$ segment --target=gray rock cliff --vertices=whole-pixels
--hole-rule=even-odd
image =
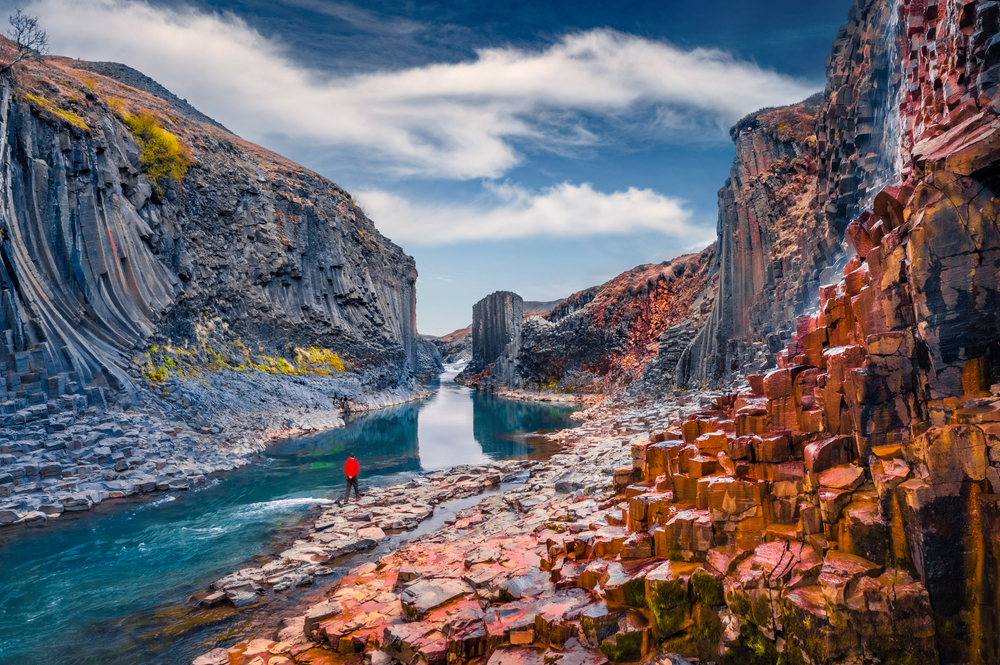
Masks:
[[[7,392],[20,398],[39,392],[49,395],[98,389],[134,392],[135,356],[153,342],[229,342],[278,355],[295,346],[331,348],[368,375],[373,388],[411,383],[416,366],[415,261],[382,235],[343,189],[311,172],[200,119],[175,112],[168,101],[96,74],[65,58],[46,58],[0,89],[0,346],[0,376],[7,378]],[[121,113],[154,112],[191,152],[191,166],[181,181],[162,183],[162,190],[145,175],[136,138],[121,120]]]

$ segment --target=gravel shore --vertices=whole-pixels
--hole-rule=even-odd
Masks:
[[[117,405],[89,405],[86,397],[69,395],[35,405],[19,405],[16,399],[0,405],[5,413],[0,434],[0,525],[43,524],[66,512],[87,511],[101,502],[157,491],[183,491],[203,485],[211,474],[243,467],[259,457],[271,441],[315,431],[343,427],[346,412],[378,409],[428,395],[420,388],[395,388],[371,393],[364,389],[368,378],[358,372],[331,377],[277,376],[269,373],[226,370],[184,380],[174,377],[158,385],[143,387],[139,395]]]

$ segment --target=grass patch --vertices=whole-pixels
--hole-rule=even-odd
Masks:
[[[22,99],[32,104],[37,108],[43,109],[64,121],[83,130],[90,131],[88,125],[76,114],[59,108],[43,97],[30,94],[23,94]]]
[[[108,97],[105,102],[110,110],[116,115],[120,117],[125,116],[125,105],[123,100],[118,97]]]
[[[347,371],[349,363],[340,358],[339,354],[329,349],[317,347],[302,348],[289,346],[286,350],[288,357],[263,355],[263,349],[253,354],[248,347],[240,341],[227,343],[215,341],[194,345],[152,345],[147,352],[137,359],[143,368],[146,378],[155,384],[174,376],[184,380],[197,378],[205,374],[226,370],[284,375],[328,377]]]
[[[169,180],[178,181],[184,177],[191,160],[190,151],[178,139],[175,135],[163,129],[155,115],[149,111],[141,111],[135,115],[126,113],[122,115],[122,120],[138,140],[141,151],[140,157],[143,170],[154,183],[161,194],[163,185]]]

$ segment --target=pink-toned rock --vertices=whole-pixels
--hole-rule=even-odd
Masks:
[[[420,656],[428,663],[444,663],[446,658],[446,638],[432,622],[417,622],[385,626],[383,634],[382,643],[383,649],[394,658],[403,662],[412,662]]]
[[[385,538],[386,535],[382,529],[378,527],[368,527],[357,530],[357,534],[359,538],[379,541]]]
[[[852,491],[858,488],[865,481],[865,474],[864,469],[853,465],[842,465],[833,467],[820,473],[819,480],[822,487],[833,489]]]
[[[420,580],[402,591],[400,599],[405,614],[412,619],[418,619],[433,609],[467,594],[473,593],[473,589],[462,580],[450,578]]]
[[[191,665],[228,665],[229,661],[229,657],[228,650],[223,648],[216,648],[200,656],[193,661]]]
[[[852,441],[848,436],[836,436],[813,442],[806,445],[804,453],[806,470],[813,473],[820,473],[834,466],[851,462]]]
[[[837,552],[831,552],[825,557],[819,579],[819,583],[825,596],[830,602],[840,606],[844,605],[846,599],[853,595],[858,582],[862,577],[877,577],[883,573],[885,568],[863,558],[849,554]]]

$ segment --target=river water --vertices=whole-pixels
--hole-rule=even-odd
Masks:
[[[533,450],[530,432],[567,426],[569,407],[507,400],[455,385],[453,370],[443,375],[432,398],[350,418],[345,428],[284,441],[267,450],[268,463],[229,473],[202,490],[167,495],[157,493],[144,502],[104,502],[89,514],[66,516],[47,526],[0,531],[0,664],[32,662],[107,665],[166,664],[187,665],[197,655],[216,646],[226,646],[258,631],[274,613],[263,609],[238,612],[230,608],[194,611],[186,600],[218,578],[270,552],[294,536],[303,518],[343,492],[343,462],[351,451],[361,462],[361,487],[395,483],[415,473],[496,459],[527,457]],[[296,590],[285,604],[312,599],[338,576],[330,575],[312,589]],[[433,522],[441,522],[448,507],[436,512]]]

